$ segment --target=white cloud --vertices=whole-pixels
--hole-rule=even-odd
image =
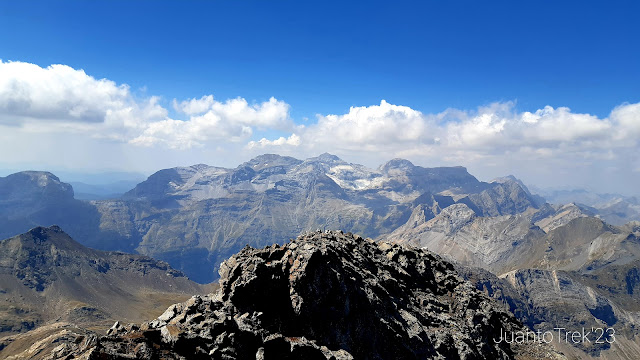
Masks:
[[[534,114],[526,112],[520,115],[524,125],[522,131],[523,138],[533,141],[544,141],[561,142],[574,141],[582,139],[597,138],[601,137],[612,127],[608,120],[602,120],[593,115],[572,113],[569,108],[563,107],[555,109],[547,105],[544,109],[537,110]]]
[[[301,140],[299,136],[295,134],[293,134],[288,137],[289,138],[281,137],[275,140],[270,140],[263,138],[258,141],[250,141],[247,146],[251,149],[256,148],[264,148],[270,146],[280,146],[284,145],[297,146],[301,145]]]
[[[594,115],[574,112],[565,107],[545,107],[531,112],[519,112],[513,102],[496,103],[473,110],[449,109],[437,114],[425,114],[406,106],[394,105],[382,100],[379,105],[352,107],[343,114],[317,115],[315,120],[297,126],[289,116],[289,104],[274,98],[258,103],[250,103],[242,98],[219,101],[212,95],[172,102],[173,107],[183,118],[171,118],[160,97],[137,98],[131,94],[128,86],[105,79],[97,79],[80,70],[63,65],[52,65],[45,68],[29,63],[0,61],[0,153],[12,155],[11,162],[47,161],[74,164],[101,164],[140,163],[144,157],[147,165],[157,167],[171,159],[171,166],[202,162],[218,165],[238,163],[259,152],[274,152],[303,158],[328,151],[352,161],[374,166],[393,157],[403,157],[426,166],[465,165],[475,174],[490,177],[512,173],[544,182],[561,175],[578,181],[598,181],[616,191],[617,187],[637,187],[640,150],[640,103],[623,104],[613,109],[608,117],[600,118]],[[252,139],[265,134],[278,134],[272,138]],[[618,169],[614,173],[604,169]]]
[[[98,80],[88,75],[82,70],[77,70],[65,65],[52,65],[46,68],[33,64],[21,62],[0,62],[0,125],[19,127],[21,131],[33,133],[75,133],[143,146],[163,146],[174,149],[184,149],[204,146],[209,142],[230,142],[247,141],[255,130],[277,129],[286,132],[294,128],[289,116],[289,105],[274,98],[261,103],[250,104],[243,98],[230,99],[224,102],[216,101],[212,95],[182,101],[172,100],[175,109],[189,116],[188,120],[169,118],[167,109],[160,105],[161,99],[153,96],[145,99],[137,99],[131,94],[127,85],[119,85],[107,79]]]
[[[616,126],[618,132],[617,136],[623,138],[628,137],[635,137],[637,139],[640,135],[640,102],[635,104],[624,104],[617,107],[612,111],[610,117]]]
[[[551,156],[561,151],[574,153],[587,150],[591,153],[602,151],[607,152],[606,159],[611,157],[610,147],[614,147],[622,132],[625,138],[630,138],[633,131],[640,131],[640,105],[629,104],[616,108],[609,118],[601,119],[593,115],[576,113],[565,107],[555,108],[548,106],[534,112],[517,112],[513,102],[491,104],[474,111],[463,111],[456,109],[449,109],[439,114],[425,114],[405,106],[392,105],[382,100],[380,105],[365,107],[353,107],[344,115],[319,115],[317,123],[297,128],[294,133],[300,140],[295,142],[262,140],[251,147],[271,147],[304,146],[310,148],[324,147],[333,149],[349,151],[355,148],[364,149],[370,147],[378,151],[395,154],[429,154],[435,156],[450,156],[457,153],[461,156],[496,155],[528,149],[541,149],[537,153],[542,156]]]
[[[25,119],[50,120],[48,119],[95,123],[104,121],[108,112],[126,107],[130,101],[129,88],[125,85],[118,86],[112,81],[104,79],[98,80],[88,75],[82,70],[77,70],[65,65],[51,65],[45,69],[33,64],[21,62],[4,62],[0,61],[0,113],[4,124],[15,124]]]
[[[262,130],[271,129],[292,129],[292,123],[289,118],[289,105],[272,97],[269,101],[258,104],[250,105],[245,99],[239,98],[229,100],[223,103],[215,101],[211,95],[200,99],[193,99],[183,102],[178,106],[186,112],[193,113],[205,113],[197,116],[192,116],[187,121],[168,119],[151,123],[140,135],[131,140],[132,144],[147,146],[163,144],[171,148],[189,148],[194,146],[201,147],[208,141],[229,142],[236,142],[248,139],[253,133],[254,128]]]
[[[175,98],[173,101],[173,105],[174,109],[188,115],[196,115],[204,113],[212,107],[214,103],[213,95],[206,95],[199,99],[195,99],[195,98],[183,101],[179,103]]]
[[[367,144],[373,142],[380,144],[387,144],[408,141],[420,141],[427,128],[427,123],[420,112],[405,106],[391,105],[383,99],[380,104],[367,107],[351,107],[348,113],[343,115],[318,115],[318,121],[316,125],[309,127],[308,131],[314,134],[310,137],[322,140],[331,140],[331,142],[347,142],[353,144]]]

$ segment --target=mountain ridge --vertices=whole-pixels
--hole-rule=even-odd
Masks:
[[[157,319],[140,325],[123,326],[117,322],[104,337],[77,336],[61,346],[55,354],[56,358],[75,357],[194,359],[200,358],[227,359],[245,358],[268,359],[352,359],[361,358],[380,359],[395,358],[412,359],[435,358],[524,359],[540,358],[565,359],[547,345],[534,343],[516,344],[495,341],[505,333],[525,330],[514,317],[457,275],[452,265],[428,252],[388,243],[379,243],[339,231],[306,233],[282,246],[274,245],[261,249],[245,248],[222,264],[220,269],[221,286],[217,293],[202,297],[194,297],[185,303],[173,305]]]
[[[247,244],[259,246],[281,241],[318,228],[340,228],[374,238],[390,233],[407,222],[417,205],[431,209],[427,217],[434,217],[445,207],[455,203],[465,203],[479,216],[492,216],[518,213],[541,205],[515,182],[491,183],[480,182],[463,167],[447,167],[425,168],[401,159],[393,159],[374,169],[344,161],[336,156],[327,153],[303,160],[272,154],[260,155],[232,169],[201,164],[160,170],[117,199],[86,202],[71,199],[67,202],[50,204],[45,217],[22,219],[23,223],[47,225],[59,223],[81,242],[93,248],[142,253],[168,262],[203,284],[216,278],[213,270],[225,259]],[[75,214],[72,219],[64,215],[71,212]]]
[[[52,322],[69,321],[79,324],[103,323],[116,318],[136,320],[155,310],[154,302],[163,303],[206,291],[210,287],[196,284],[188,279],[182,272],[172,269],[168,264],[144,256],[115,252],[106,252],[87,248],[71,238],[58,226],[36,227],[23,234],[0,241],[0,286],[2,293],[0,300],[0,335],[15,334]],[[167,300],[159,300],[164,295]]]

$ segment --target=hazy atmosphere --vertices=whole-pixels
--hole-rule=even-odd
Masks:
[[[347,161],[375,167],[396,156],[423,166],[462,165],[482,180],[512,174],[538,187],[587,188],[594,191],[635,195],[640,173],[640,73],[637,40],[640,25],[630,19],[639,8],[633,2],[620,2],[616,5],[557,4],[550,1],[519,5],[510,2],[480,3],[374,3],[363,4],[275,2],[195,2],[179,7],[171,3],[143,1],[129,4],[39,2],[37,7],[24,3],[2,3],[0,7],[0,166],[3,175],[27,169],[69,173],[132,172],[147,175],[163,168],[201,163],[231,167],[265,152],[305,158],[329,151]]]

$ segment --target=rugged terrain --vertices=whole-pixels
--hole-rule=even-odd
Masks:
[[[531,329],[544,331],[558,326],[569,329],[594,328],[615,328],[617,341],[611,344],[555,343],[556,347],[571,356],[632,359],[640,358],[640,310],[637,305],[640,259],[640,222],[611,226],[602,209],[580,203],[548,204],[512,175],[482,183],[461,167],[423,168],[401,159],[394,159],[376,169],[348,163],[332,155],[324,154],[318,157],[302,160],[275,155],[263,155],[231,169],[200,165],[161,170],[125,194],[121,199],[85,202],[74,199],[71,187],[47,172],[24,172],[0,179],[0,232],[12,232],[36,224],[64,223],[70,234],[80,242],[96,248],[134,251],[164,260],[201,283],[215,279],[219,264],[248,244],[257,248],[282,242],[301,233],[328,228],[339,228],[383,241],[400,243],[430,250],[456,264],[459,272],[474,283],[479,290],[501,302],[523,323]],[[29,319],[29,312],[13,315]],[[622,211],[619,217],[627,219],[630,213]]]
[[[497,274],[502,274],[515,269],[537,268],[555,270],[591,270],[610,264],[625,263],[640,258],[640,246],[637,233],[632,224],[625,226],[612,226],[582,211],[576,205],[568,205],[555,209],[548,206],[541,209],[532,209],[518,214],[489,217],[479,216],[465,204],[454,204],[444,209],[437,215],[430,219],[424,215],[422,207],[417,207],[407,223],[383,238],[428,249],[464,265],[485,268]]]
[[[85,327],[100,329],[116,320],[141,321],[157,315],[169,304],[183,300],[195,294],[202,294],[211,290],[212,286],[205,286],[192,282],[182,273],[173,269],[167,264],[144,256],[100,251],[87,248],[73,240],[56,225],[48,228],[38,227],[18,236],[0,242],[0,358],[8,353],[2,349],[22,341],[24,332],[55,323],[67,323]]]
[[[276,155],[259,156],[233,169],[201,165],[161,170],[125,194],[122,199],[86,202],[74,200],[72,188],[50,173],[26,172],[0,178],[0,193],[7,194],[9,201],[0,201],[0,214],[5,214],[8,226],[0,227],[0,236],[12,236],[33,226],[59,224],[75,239],[92,248],[140,253],[166,261],[193,279],[205,283],[215,279],[217,265],[247,244],[260,247],[294,237],[304,231],[320,229],[342,229],[374,238],[387,234],[406,223],[417,206],[421,207],[425,216],[430,219],[448,206],[456,203],[465,204],[479,216],[500,216],[519,213],[542,205],[539,199],[525,191],[517,182],[510,179],[501,182],[485,183],[478,180],[461,167],[422,168],[402,159],[391,160],[377,169],[370,169],[361,165],[348,163],[332,155],[324,154],[318,157],[302,160]],[[37,197],[39,193],[52,195]]]
[[[103,338],[81,333],[60,345],[51,353],[50,359],[77,358],[200,359],[426,359],[513,359],[562,359],[561,355],[540,344],[515,345],[497,341],[502,334],[523,330],[522,325],[498,304],[482,294],[457,275],[451,264],[428,252],[387,243],[379,243],[341,232],[318,232],[305,235],[282,246],[275,245],[259,250],[247,247],[223,263],[220,269],[221,286],[217,293],[203,297],[196,296],[184,303],[172,306],[157,319],[140,325],[115,324]]]

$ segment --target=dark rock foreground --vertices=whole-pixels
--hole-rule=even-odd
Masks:
[[[247,247],[223,263],[220,270],[221,279],[219,292],[205,297],[196,296],[184,303],[173,305],[157,319],[139,326],[115,324],[104,337],[82,336],[57,347],[50,359],[80,358],[87,359],[513,359],[562,358],[539,344],[527,344],[516,348],[504,342],[496,343],[501,334],[524,329],[514,317],[457,275],[452,265],[429,252],[386,243],[379,243],[341,232],[305,234],[283,246],[275,245],[260,250]]]

